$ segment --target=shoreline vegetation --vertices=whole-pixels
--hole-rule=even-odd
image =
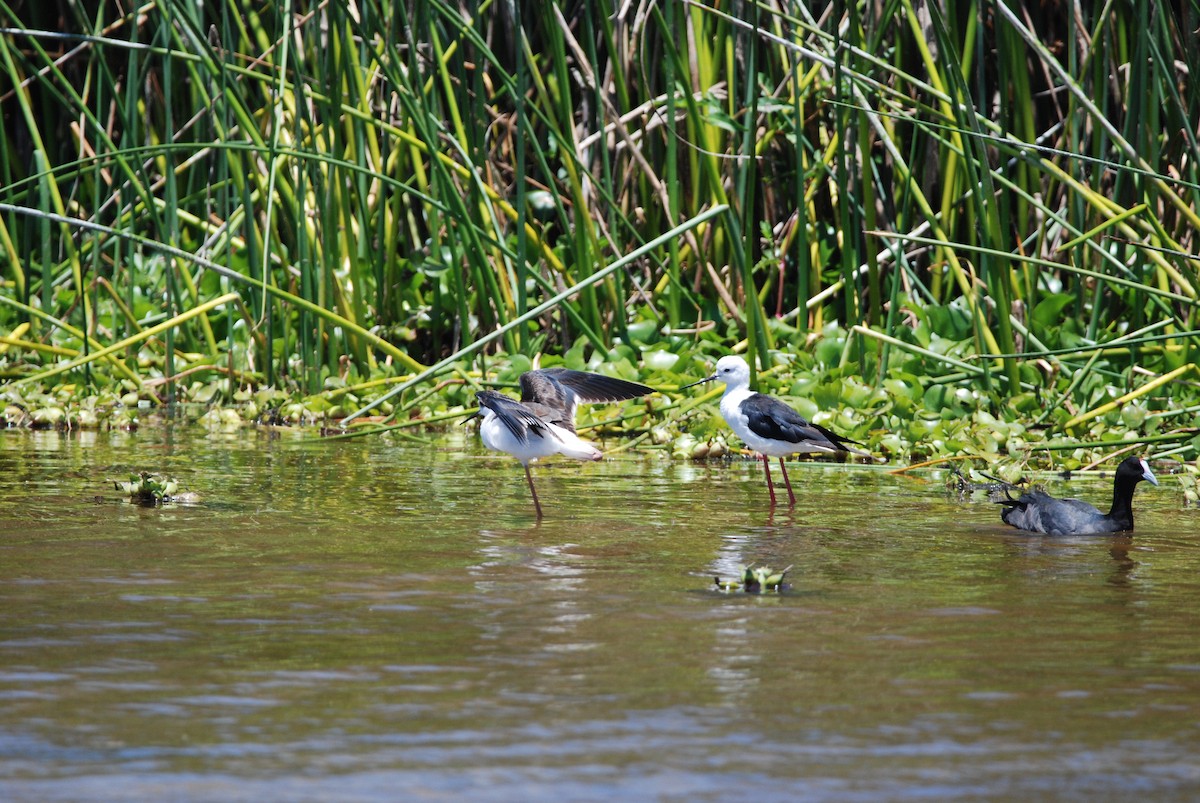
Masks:
[[[326,437],[414,433],[455,425],[483,386],[510,390],[524,369],[562,365],[642,382],[664,391],[648,400],[582,414],[580,426],[599,428],[609,448],[652,450],[679,458],[721,457],[740,446],[718,416],[714,392],[675,392],[731,351],[748,357],[757,385],[898,467],[969,456],[1008,480],[1031,470],[1091,468],[1133,453],[1178,462],[1194,481],[1200,438],[1200,129],[1200,44],[1196,3],[935,3],[478,3],[473,15],[446,3],[204,4],[167,0],[135,7],[104,2],[0,4],[0,422],[9,427],[125,430],[180,408],[201,427],[305,426]]]

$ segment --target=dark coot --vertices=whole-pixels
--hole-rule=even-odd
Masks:
[[[998,502],[1006,507],[1001,513],[1003,521],[1021,530],[1056,535],[1084,535],[1131,531],[1135,528],[1131,501],[1135,487],[1143,479],[1157,486],[1158,482],[1145,461],[1137,457],[1129,457],[1119,465],[1115,474],[1112,507],[1106,515],[1095,507],[1077,499],[1058,499],[1038,490],[1024,494],[1015,500],[1008,499]]]

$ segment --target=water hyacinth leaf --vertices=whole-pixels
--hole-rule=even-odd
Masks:
[[[785,580],[787,573],[792,569],[791,565],[779,572],[767,566],[757,566],[750,565],[740,567],[738,578],[726,579],[719,577],[714,577],[714,583],[720,591],[732,591],[743,590],[748,593],[761,593],[765,591],[782,591],[785,587]]]
[[[801,416],[810,421],[823,409],[818,402],[808,397],[801,396],[785,399],[780,399],[785,401],[798,412]]]
[[[1148,411],[1144,405],[1135,403],[1129,403],[1120,408],[1120,417],[1124,426],[1131,429],[1139,429],[1145,424]]]
[[[954,341],[964,340],[971,336],[973,328],[970,314],[956,305],[930,305],[926,310],[931,330],[941,337]]]
[[[1062,317],[1064,310],[1072,304],[1077,302],[1077,296],[1064,293],[1054,293],[1044,295],[1034,308],[1030,316],[1030,320],[1045,329],[1062,324]]]
[[[843,334],[831,337],[824,337],[818,343],[814,351],[814,356],[819,363],[825,365],[838,365],[845,346],[845,338]]]
[[[839,395],[840,402],[839,407],[843,406],[853,409],[862,409],[872,404],[881,402],[885,397],[882,393],[853,377],[846,377],[841,382],[841,391]]]
[[[655,343],[658,339],[658,326],[656,322],[648,320],[631,322],[627,327],[627,331],[632,342],[647,345]]]
[[[114,488],[128,495],[131,503],[148,507],[157,507],[169,501],[178,494],[179,484],[177,480],[166,476],[149,472],[131,474],[128,482],[114,482]]]
[[[680,358],[679,355],[661,349],[657,349],[652,351],[646,352],[643,356],[645,368],[655,371],[667,371],[676,365]]]
[[[925,409],[931,412],[940,413],[949,406],[948,397],[952,395],[952,390],[945,385],[937,384],[928,387],[923,395],[923,402]]]

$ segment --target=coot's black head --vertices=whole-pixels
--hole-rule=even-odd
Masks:
[[[1147,481],[1156,486],[1158,482],[1145,460],[1139,457],[1132,456],[1125,459],[1118,467],[1116,474],[1117,481],[1131,482],[1135,484],[1143,480]]]

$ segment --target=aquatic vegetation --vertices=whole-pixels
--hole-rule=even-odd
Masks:
[[[1193,508],[1200,507],[1200,471],[1194,464],[1182,466],[1182,470],[1176,477],[1183,491],[1183,502],[1184,506]]]
[[[742,566],[740,576],[736,579],[724,580],[719,577],[714,577],[714,584],[722,591],[736,591],[740,590],[749,593],[761,593],[767,591],[779,592],[790,587],[785,581],[785,576],[792,569],[792,565],[780,571],[764,566],[751,566]]]
[[[161,475],[143,471],[135,474],[131,474],[128,482],[114,481],[114,488],[118,491],[128,494],[130,502],[137,505],[148,507],[156,507],[173,500],[179,490],[179,483],[175,480]]]
[[[118,395],[109,391],[90,392],[73,384],[64,384],[51,387],[6,388],[0,391],[0,401],[4,406],[0,414],[0,427],[28,427],[33,429],[82,430],[112,429],[131,430],[139,427],[139,413],[146,410],[136,394]]]
[[[177,402],[204,406],[203,427],[310,426],[326,431],[442,426],[470,407],[479,388],[505,388],[534,363],[600,371],[667,390],[638,413],[580,422],[634,436],[628,446],[682,459],[713,459],[736,447],[703,397],[683,401],[671,393],[731,351],[748,357],[754,386],[895,463],[970,454],[995,462],[1082,467],[1135,443],[1193,461],[1200,446],[1198,251],[1200,150],[1193,133],[1200,83],[1186,78],[1200,51],[1189,16],[1169,4],[923,6],[921,24],[910,3],[745,5],[737,14],[715,3],[656,7],[633,19],[634,6],[533,4],[518,27],[502,2],[471,9],[416,3],[198,4],[167,0],[144,7],[26,4],[0,8],[2,68],[13,90],[0,95],[10,135],[0,138],[0,361],[6,425],[62,429],[138,426],[140,415]]]

